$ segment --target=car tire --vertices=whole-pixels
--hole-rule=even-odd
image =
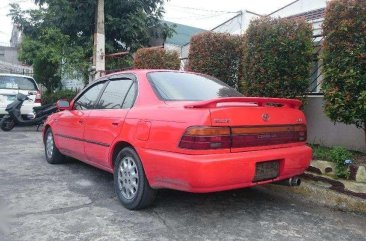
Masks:
[[[125,147],[118,154],[115,160],[114,175],[114,183],[115,191],[122,205],[128,209],[133,210],[137,210],[145,208],[152,204],[155,199],[157,191],[150,187],[148,182],[140,159],[138,155],[135,150],[129,147]]]
[[[45,154],[47,162],[51,164],[59,164],[64,162],[65,160],[65,156],[62,154],[60,152],[57,148],[54,141],[54,137],[51,128],[48,128],[46,131],[44,138]]]
[[[0,126],[3,131],[8,131],[12,130],[15,126],[15,122],[13,118],[9,117],[4,117],[0,122]]]

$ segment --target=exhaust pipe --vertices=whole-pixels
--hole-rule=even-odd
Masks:
[[[286,179],[276,182],[272,183],[274,184],[288,186],[299,186],[301,183],[301,179],[299,177],[296,176]]]

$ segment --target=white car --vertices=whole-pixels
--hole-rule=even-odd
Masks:
[[[33,107],[41,106],[41,94],[38,86],[36,82],[33,78],[24,75],[6,74],[0,74],[0,118],[6,114],[9,114],[5,110],[7,105],[15,100],[17,94],[20,93],[27,95],[29,98],[29,100],[25,101],[22,106],[21,111],[22,116],[29,118],[32,118],[33,112]]]

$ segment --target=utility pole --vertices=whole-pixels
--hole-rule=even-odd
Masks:
[[[95,15],[95,27],[94,36],[93,59],[93,65],[91,69],[90,70],[91,75],[90,82],[104,75],[105,73],[105,29],[104,18],[105,20],[104,13],[104,0],[97,0],[97,3]]]

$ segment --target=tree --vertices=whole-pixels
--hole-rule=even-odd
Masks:
[[[53,29],[44,29],[38,38],[33,39],[26,37],[22,40],[20,52],[19,59],[28,64],[33,65],[34,76],[40,84],[44,85],[47,89],[47,91],[51,92],[60,86],[61,74],[61,66],[63,47],[66,44],[67,38],[58,31]]]
[[[40,83],[46,87],[48,91],[52,92],[61,85],[61,76],[63,73],[69,76],[75,72],[75,69],[83,69],[82,65],[86,63],[77,61],[85,55],[80,48],[69,46],[69,36],[62,34],[59,29],[49,28],[44,28],[36,38],[32,38],[25,36],[22,41],[19,55],[19,59],[28,64],[33,66],[34,76],[37,80]]]
[[[19,25],[24,37],[37,42],[45,29],[53,29],[59,31],[63,36],[67,36],[67,44],[65,45],[69,51],[62,50],[61,52],[74,53],[79,53],[68,60],[69,66],[76,63],[75,69],[82,67],[81,72],[85,74],[87,72],[88,64],[92,55],[93,44],[94,20],[96,4],[96,0],[33,0],[39,7],[38,9],[28,10],[23,10],[16,4],[11,4],[10,16],[14,22]],[[170,36],[173,30],[166,24],[160,21],[164,10],[163,7],[164,0],[141,0],[137,1],[119,0],[107,0],[105,4],[106,47],[106,52],[111,53],[121,51],[134,51],[143,46],[148,46],[150,37],[159,35],[166,36]],[[131,61],[121,61],[121,63],[131,64]],[[31,53],[27,61],[31,61]],[[73,47],[75,51],[70,51]],[[29,49],[24,49],[25,53]]]
[[[308,89],[310,66],[313,52],[312,41],[312,30],[311,25],[304,20],[286,19],[275,19],[267,17],[262,17],[251,22],[244,38],[243,55],[241,92],[251,96],[267,96],[274,97],[303,98]]]
[[[364,0],[335,0],[328,3],[326,10],[325,19],[323,25],[325,40],[323,45],[324,77],[322,88],[324,93],[325,109],[327,116],[335,122],[342,122],[346,124],[354,124],[365,131],[365,139],[366,137],[366,36],[366,4]]]

